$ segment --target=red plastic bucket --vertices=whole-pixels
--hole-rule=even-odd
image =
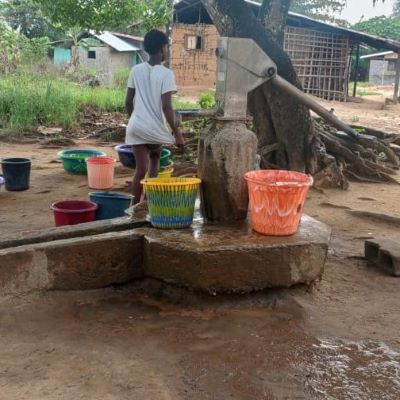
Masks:
[[[68,225],[74,225],[82,223],[91,222],[95,220],[95,216],[98,205],[93,202],[81,200],[64,200],[52,204],[51,209],[53,210],[54,214],[55,223],[56,227]]]
[[[301,219],[306,198],[309,188],[313,183],[313,178],[305,174],[291,171],[273,170],[260,170],[248,172],[245,176],[248,184],[251,219],[251,223],[253,230],[265,235],[276,236],[288,236],[296,233]]]
[[[116,160],[110,157],[92,157],[86,160],[87,165],[88,177],[88,186],[93,189],[108,189],[112,188],[113,184],[114,176],[114,171]]]

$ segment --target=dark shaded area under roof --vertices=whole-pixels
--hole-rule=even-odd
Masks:
[[[306,28],[326,31],[344,35],[350,38],[353,43],[364,45],[374,48],[400,52],[400,42],[364,33],[322,22],[316,20],[296,13],[289,13],[287,25],[293,27]],[[174,6],[174,21],[181,23],[192,24],[199,23],[212,24],[212,20],[200,0],[182,0]],[[252,1],[246,0],[256,15],[258,14],[259,4]]]

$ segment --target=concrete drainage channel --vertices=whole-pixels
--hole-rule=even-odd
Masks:
[[[288,287],[300,283],[309,283],[321,276],[325,263],[331,230],[325,225],[305,215],[298,233],[290,237],[267,237],[252,232],[245,224],[215,225],[196,222],[191,229],[167,231],[152,229],[144,220],[116,219],[60,228],[55,228],[0,238],[0,295],[10,295],[49,290],[80,290],[101,288],[115,284],[123,284],[134,280],[149,277],[182,286],[213,293],[247,292],[273,287]]]

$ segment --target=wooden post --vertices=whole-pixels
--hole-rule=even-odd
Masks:
[[[393,100],[394,104],[397,104],[398,102],[399,91],[400,75],[400,52],[398,52],[397,55],[396,71],[395,84]]]
[[[353,97],[356,97],[357,88],[358,78],[359,63],[360,55],[360,44],[357,44],[356,59],[355,67],[354,78]]]

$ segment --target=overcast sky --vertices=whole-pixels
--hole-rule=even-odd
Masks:
[[[347,6],[340,17],[352,23],[356,23],[360,20],[363,15],[365,20],[376,16],[387,15],[391,14],[394,0],[385,0],[384,4],[380,1],[373,7],[373,0],[347,0]]]

